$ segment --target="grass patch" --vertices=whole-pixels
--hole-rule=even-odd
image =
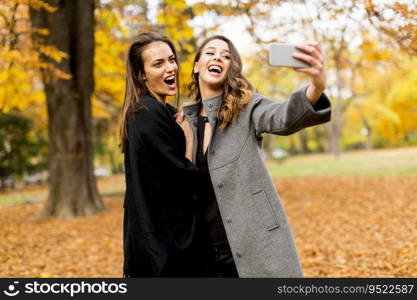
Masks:
[[[0,207],[3,206],[8,206],[19,205],[29,203],[34,203],[39,202],[45,200],[47,196],[47,192],[11,192],[0,196]]]
[[[4,193],[0,193],[0,207],[5,206],[21,205],[21,204],[42,202],[46,200],[48,195],[48,185],[39,185],[37,186],[33,186],[25,187],[14,190],[9,190]],[[97,179],[97,183],[100,195],[103,197],[122,196],[125,191],[124,174],[107,177]]]
[[[296,156],[291,157],[282,162],[279,162],[271,160],[267,162],[268,168],[273,177],[280,178],[286,177],[309,176],[367,176],[371,177],[380,176],[405,176],[417,174],[417,147],[407,148],[389,150],[357,151],[344,153],[337,159],[332,155],[327,154]]]

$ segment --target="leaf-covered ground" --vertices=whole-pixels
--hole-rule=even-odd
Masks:
[[[310,277],[417,277],[417,175],[406,177],[324,177],[316,178],[310,177],[275,180],[294,232],[305,276]],[[109,209],[89,218],[79,218],[69,221],[61,221],[50,219],[37,223],[30,223],[29,218],[42,207],[40,203],[11,206],[0,207],[0,277],[122,277],[122,195],[103,197]],[[120,186],[121,176],[113,183]]]
[[[276,181],[279,190],[285,203],[293,229],[300,254],[305,276],[310,277],[417,277],[417,176],[401,177],[390,177],[386,176],[373,178],[361,177],[336,177],[281,179]]]

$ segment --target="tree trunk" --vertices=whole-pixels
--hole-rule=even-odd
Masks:
[[[306,130],[302,130],[298,133],[299,141],[300,139],[301,151],[299,151],[303,154],[307,154],[311,153],[311,151],[308,146],[308,136]]]
[[[5,178],[2,176],[0,176],[0,192],[1,192],[5,191],[6,187],[5,189]]]
[[[337,118],[330,123],[330,126],[327,127],[329,131],[330,143],[330,145],[331,151],[336,159],[339,159],[340,155],[340,142],[341,130],[341,126],[338,121]]]
[[[371,150],[373,149],[372,142],[372,128],[368,127],[370,128],[367,128],[366,141],[366,146],[365,146],[367,150]]]
[[[342,68],[341,67],[341,59],[342,61],[341,52],[339,49],[334,58],[335,62],[335,70],[337,91],[337,95],[334,99],[334,104],[332,121],[330,123],[330,138],[331,150],[336,159],[339,159],[340,155],[340,139],[342,131],[343,113],[342,92],[344,85],[343,79],[341,73]]]
[[[317,152],[322,153],[326,151],[325,146],[323,144],[321,130],[319,127],[315,126],[316,127],[313,127],[314,138],[315,138],[317,145]]]
[[[43,209],[34,219],[39,219],[52,216],[61,219],[68,219],[78,216],[87,216],[105,208],[98,192],[94,175],[93,158],[93,149],[91,139],[92,124],[91,97],[94,88],[93,69],[94,47],[94,0],[48,0],[47,3],[59,10],[51,14],[42,10],[30,10],[32,25],[37,28],[47,28],[50,33],[44,40],[44,44],[51,45],[68,54],[67,58],[58,63],[54,62],[50,58],[43,56],[43,60],[53,64],[61,70],[71,75],[71,79],[67,80],[57,78],[47,69],[42,69],[47,101],[50,166],[50,185],[48,199]],[[32,36],[34,42],[39,41],[40,36]]]
[[[294,139],[295,139],[294,135],[290,135],[289,137],[288,135],[289,144],[289,148],[288,150],[289,154],[294,155],[298,154],[298,153]]]
[[[366,139],[365,144],[365,149],[368,150],[372,150],[372,128],[365,114],[360,107],[361,106],[357,106],[357,108],[361,117],[364,127],[364,134]]]

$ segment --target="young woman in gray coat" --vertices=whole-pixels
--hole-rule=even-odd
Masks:
[[[205,235],[207,241],[210,264],[214,270],[214,276],[233,277],[299,277],[303,276],[291,230],[285,212],[262,157],[262,133],[270,133],[280,135],[289,135],[307,127],[329,122],[331,114],[331,104],[324,94],[325,82],[324,58],[319,44],[314,42],[303,44],[298,47],[305,53],[294,56],[308,63],[312,67],[294,70],[311,76],[311,83],[292,94],[288,100],[280,103],[253,92],[251,84],[243,75],[240,55],[230,40],[223,36],[214,36],[205,40],[200,47],[195,58],[190,89],[195,102],[182,108],[185,118],[179,113],[176,121],[190,123],[182,128],[193,133],[193,161],[206,175],[206,180],[202,181],[199,187],[201,192],[198,198],[200,205],[199,219],[204,229],[201,234]]]

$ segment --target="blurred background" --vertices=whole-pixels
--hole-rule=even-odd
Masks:
[[[417,273],[417,110],[417,8],[414,0],[281,1],[219,0],[208,1],[184,0],[90,0],[86,1],[0,0],[0,227],[0,277],[34,276],[39,277],[120,277],[122,265],[122,210],[124,190],[123,157],[118,148],[118,131],[125,86],[125,57],[128,46],[141,31],[161,31],[176,43],[180,61],[181,101],[187,101],[187,92],[195,51],[201,40],[213,34],[224,34],[234,42],[243,59],[244,71],[257,92],[277,101],[285,100],[293,91],[308,83],[308,79],[290,69],[268,66],[268,46],[274,42],[298,43],[308,40],[318,40],[325,52],[328,82],[326,92],[333,104],[332,121],[285,137],[267,135],[264,139],[265,158],[288,213],[295,235],[305,275],[319,277],[396,276],[415,277]]]

